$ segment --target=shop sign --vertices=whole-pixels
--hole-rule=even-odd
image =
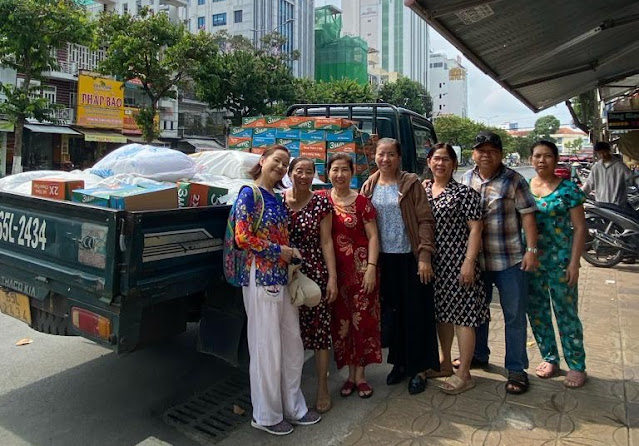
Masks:
[[[124,117],[124,92],[123,83],[110,79],[98,77],[94,77],[84,74],[79,74],[78,81],[77,125],[86,127],[122,129]]]
[[[609,111],[607,115],[608,119],[608,126],[609,130],[635,130],[639,129],[639,110],[633,110],[631,111]]]
[[[135,115],[138,111],[138,108],[130,107],[124,107],[123,129],[123,133],[133,135],[142,135],[142,131],[135,120]],[[159,112],[157,112],[154,118],[154,122],[157,128],[159,128]]]

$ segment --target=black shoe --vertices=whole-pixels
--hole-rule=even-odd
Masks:
[[[413,395],[421,393],[425,391],[426,384],[426,380],[419,375],[415,375],[410,381],[408,387],[409,394]]]
[[[399,366],[394,366],[390,373],[387,376],[386,381],[387,385],[394,385],[399,383],[404,380],[405,376],[405,371],[403,367]]]

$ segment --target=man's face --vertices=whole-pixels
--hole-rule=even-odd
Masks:
[[[473,159],[480,169],[493,171],[498,168],[502,160],[502,151],[491,143],[485,143],[474,149],[472,155]]]
[[[605,161],[609,161],[612,157],[611,152],[610,150],[597,150],[599,151],[595,151],[595,154],[598,159],[601,159]]]

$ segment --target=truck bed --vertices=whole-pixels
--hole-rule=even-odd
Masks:
[[[155,211],[130,212],[15,194],[0,191],[0,288],[0,309],[42,331],[57,332],[62,324],[67,332],[57,334],[79,334],[120,351],[131,351],[155,331],[170,333],[184,327],[189,310],[189,300],[200,299],[208,287],[221,277],[223,238],[230,206],[216,206]],[[71,310],[75,307],[89,311],[107,319],[112,333],[107,339],[86,333],[72,322]],[[25,309],[25,298],[29,308]]]

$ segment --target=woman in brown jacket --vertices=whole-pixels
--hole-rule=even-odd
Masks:
[[[435,251],[434,238],[434,221],[427,196],[417,176],[401,170],[401,147],[398,141],[383,137],[376,145],[375,160],[379,170],[369,178],[362,188],[362,194],[370,198],[377,211],[380,246],[379,266],[381,270],[382,331],[389,348],[388,362],[395,366],[387,377],[387,385],[397,384],[407,376],[411,379],[408,388],[410,394],[417,394],[424,391],[426,383],[426,373],[428,369],[439,370],[439,360],[432,285],[433,273],[431,258]]]

